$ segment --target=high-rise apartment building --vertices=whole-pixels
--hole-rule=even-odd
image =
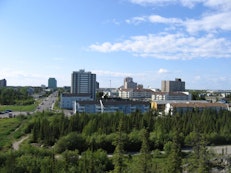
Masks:
[[[54,78],[49,78],[48,81],[48,88],[51,89],[56,89],[57,87],[57,80]]]
[[[124,80],[124,89],[136,89],[137,87],[137,83],[133,82],[133,78],[129,77],[126,77]]]
[[[71,93],[74,94],[87,94],[91,95],[91,97],[94,101],[96,98],[96,74],[92,74],[91,72],[86,72],[83,70],[78,70],[80,71],[75,71],[72,73],[71,82]]]
[[[1,81],[0,79],[0,87],[6,87],[7,86],[7,82],[6,79],[2,79]]]
[[[161,91],[164,92],[172,92],[185,91],[185,82],[180,79],[181,78],[176,78],[175,81],[167,81],[165,80],[161,82]]]

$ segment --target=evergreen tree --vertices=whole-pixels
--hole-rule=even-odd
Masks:
[[[150,159],[151,161],[151,156],[149,148],[149,134],[147,130],[145,129],[143,129],[142,132],[142,143],[140,151],[139,159],[138,166],[137,164],[139,171],[137,172],[144,173],[150,173],[151,171],[151,166]]]
[[[208,153],[206,146],[207,142],[204,134],[203,136],[199,131],[200,131],[200,128],[199,127],[195,129],[195,135],[193,143],[193,148],[192,159],[191,164],[189,168],[189,171],[195,171],[199,173],[205,173],[209,172],[208,157],[209,156]]]
[[[124,144],[122,135],[123,131],[123,118],[121,118],[119,123],[117,135],[116,142],[116,146],[113,156],[114,172],[115,173],[122,173],[124,168]]]
[[[94,167],[98,165],[94,165],[94,156],[92,151],[90,150],[86,150],[88,151],[83,152],[81,156],[80,163],[79,171],[83,173],[94,173]]]
[[[181,148],[179,142],[177,138],[177,137],[176,133],[175,136],[173,140],[172,145],[171,151],[168,157],[169,162],[168,167],[168,173],[180,173],[182,172],[181,161],[182,163]]]
[[[198,165],[199,163],[198,168],[198,173],[208,173],[209,171],[208,158],[208,154],[206,143],[205,135],[202,135],[199,143],[199,160],[197,161],[199,161]]]
[[[79,161],[79,172],[84,173],[100,173],[105,172],[107,171],[107,167],[109,163],[109,160],[106,153],[102,150],[98,150],[94,152],[90,150],[86,150],[88,151],[83,152]]]
[[[11,150],[7,153],[6,157],[7,155],[5,165],[5,170],[3,170],[7,173],[12,173],[16,172],[16,154]]]
[[[180,131],[180,123],[181,123],[179,119],[180,117],[177,115],[176,114],[175,121],[175,129],[173,134],[173,138],[172,145],[170,153],[168,157],[168,173],[181,173],[182,171],[182,155],[181,151],[180,136],[179,137]]]
[[[65,166],[65,171],[68,172],[77,172],[77,170],[79,163],[79,154],[78,150],[70,151],[71,150],[67,150],[61,155],[63,155]]]

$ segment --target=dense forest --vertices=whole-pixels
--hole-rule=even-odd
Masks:
[[[104,172],[151,172],[181,172],[186,169],[190,172],[209,172],[212,163],[208,160],[213,156],[208,151],[206,145],[212,145],[231,144],[231,112],[221,110],[219,112],[211,110],[198,111],[196,110],[192,112],[177,113],[173,116],[158,116],[156,112],[150,112],[142,114],[138,111],[129,115],[125,115],[119,112],[112,114],[107,113],[99,114],[78,114],[66,118],[62,112],[57,114],[49,112],[37,113],[32,116],[24,117],[24,121],[28,122],[23,127],[24,135],[30,135],[29,140],[17,151],[2,149],[0,156],[0,172],[40,172],[87,172],[91,173]],[[183,148],[189,148],[195,152],[185,153],[180,150]]]
[[[178,114],[178,113],[173,116],[165,116],[159,117],[155,112],[151,112],[143,114],[137,112],[130,115],[125,115],[121,113],[109,114],[106,113],[94,115],[88,114],[77,114],[70,117],[66,117],[62,114],[55,116],[45,114],[37,116],[30,123],[27,130],[32,132],[33,138],[33,142],[41,142],[46,145],[51,146],[55,144],[57,151],[60,152],[66,149],[69,149],[67,145],[64,145],[68,148],[62,148],[63,141],[68,140],[74,137],[81,141],[81,146],[74,145],[80,152],[84,151],[91,146],[95,149],[103,149],[110,153],[114,151],[113,139],[114,139],[118,130],[119,123],[122,118],[123,122],[123,135],[125,146],[125,150],[129,152],[134,152],[139,151],[142,142],[140,133],[145,128],[150,134],[150,139],[151,149],[163,149],[165,142],[173,140],[174,128],[179,128],[180,143],[182,147],[192,146],[196,132],[206,135],[206,139],[210,145],[231,144],[231,113],[227,111],[222,111],[204,110],[203,112],[197,111]]]

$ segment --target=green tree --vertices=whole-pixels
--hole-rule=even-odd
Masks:
[[[208,163],[209,163],[208,157],[209,155],[207,150],[207,146],[206,146],[207,144],[205,136],[206,135],[202,135],[200,139],[199,146],[199,153],[198,168],[198,173],[208,173],[209,171],[209,167]]]
[[[66,150],[66,151],[62,153],[64,159],[65,167],[65,172],[78,172],[79,160],[79,154],[78,150],[70,151],[71,150]]]
[[[143,173],[150,173],[151,171],[151,156],[149,148],[149,134],[147,130],[145,129],[143,129],[142,132],[142,143],[140,151],[140,154],[138,160],[139,158],[138,166],[137,164],[138,168],[138,172]]]
[[[79,172],[84,173],[100,173],[108,171],[108,168],[109,160],[105,151],[101,150],[98,150],[94,152],[88,149],[88,150],[82,153],[81,155],[81,159],[79,161]]]
[[[21,168],[26,172],[30,173],[35,172],[40,172],[40,165],[38,157],[36,157],[30,154],[26,154],[24,155],[23,155],[19,157],[16,159],[17,163],[17,166]]]
[[[16,164],[16,160],[17,154],[11,150],[10,151],[6,153],[6,154],[5,170],[4,171],[8,173],[12,173],[16,172],[17,169]]]
[[[113,156],[114,172],[115,173],[122,173],[124,169],[124,143],[122,134],[123,132],[123,118],[121,118],[119,123],[117,135],[116,140],[116,146]]]
[[[47,157],[41,158],[41,166],[40,167],[41,173],[52,173],[53,169],[52,171],[52,165],[53,159],[51,157],[45,156]]]
[[[168,157],[168,172],[171,173],[180,173],[182,172],[181,161],[182,163],[181,149],[180,145],[175,138],[172,143],[172,146],[171,151]]]
[[[201,133],[200,127],[196,126],[198,127],[194,129],[193,142],[193,151],[191,157],[189,169],[189,171],[194,172],[192,171],[200,173],[205,173],[209,172],[209,154],[207,150],[207,141],[204,134]]]
[[[182,171],[182,155],[181,151],[180,136],[179,137],[180,131],[180,119],[179,115],[175,115],[174,119],[175,121],[175,126],[173,134],[173,138],[172,145],[170,153],[168,157],[168,173],[181,173]]]

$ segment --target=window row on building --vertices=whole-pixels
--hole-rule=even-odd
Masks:
[[[149,102],[131,101],[107,101],[109,100],[105,101],[100,100],[98,101],[77,101],[73,103],[74,105],[74,113],[77,112],[96,113],[103,113],[107,112],[110,113],[117,112],[121,112],[125,114],[130,114],[130,113],[138,111],[142,113],[148,112],[150,109],[150,104]]]

